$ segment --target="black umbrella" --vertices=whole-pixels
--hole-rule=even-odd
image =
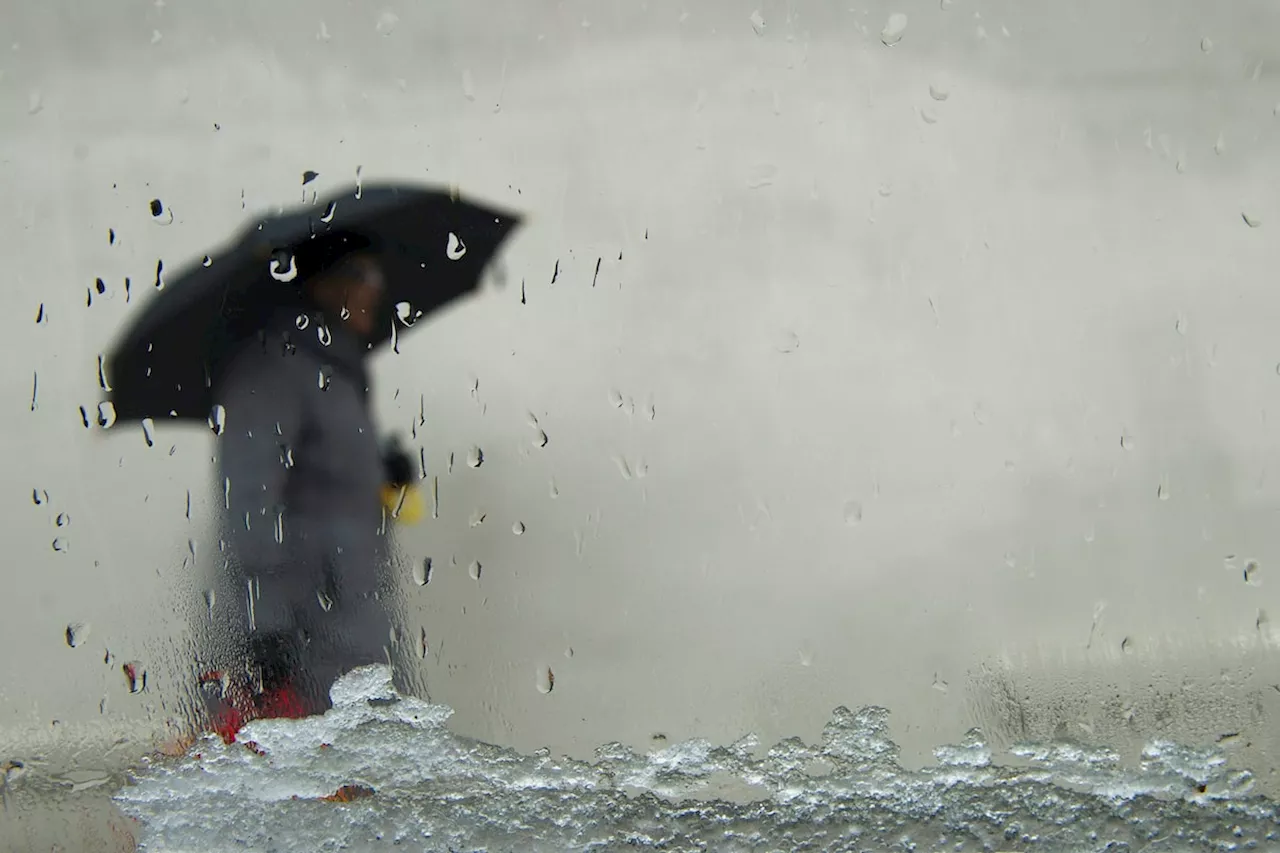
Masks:
[[[136,421],[147,417],[206,420],[213,406],[213,388],[226,357],[239,344],[255,335],[278,307],[298,302],[300,280],[344,252],[365,247],[379,254],[386,276],[387,306],[375,347],[436,309],[477,289],[483,270],[520,220],[516,215],[461,200],[448,191],[412,185],[377,185],[347,189],[326,199],[251,223],[236,241],[166,282],[107,354],[104,366],[117,421]]]

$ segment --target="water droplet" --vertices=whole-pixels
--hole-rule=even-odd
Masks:
[[[206,606],[207,614],[209,619],[212,620],[214,610],[216,603],[216,592],[212,588],[204,591],[203,595]]]
[[[328,595],[324,589],[317,589],[316,594],[317,600],[322,610],[327,613],[331,611],[333,606],[333,599]]]
[[[307,170],[302,173],[302,185],[307,185],[319,177],[319,173],[313,170]]]
[[[299,313],[295,319],[295,328],[300,331],[304,330],[309,326],[310,320],[309,316],[305,313]]]
[[[483,524],[487,517],[486,513],[479,509],[477,509],[471,514],[469,521],[469,525],[472,529]]]
[[[533,442],[534,446],[541,448],[542,447],[546,447],[549,442],[549,438],[546,432],[541,429],[537,429]]]
[[[753,30],[757,36],[762,36],[766,28],[765,21],[761,12],[757,10],[752,12],[749,18],[750,23]]]
[[[949,86],[945,83],[941,81],[936,81],[928,86],[929,95],[933,100],[941,102],[946,101],[949,97]]]
[[[935,690],[944,694],[949,693],[949,684],[943,680],[935,673],[931,687]]]
[[[453,232],[449,232],[447,242],[446,251],[446,255],[449,260],[456,261],[461,259],[466,253],[466,246],[458,236]]]
[[[1206,54],[1212,51],[1214,46],[1212,40],[1208,37],[1203,37],[1200,43],[1200,49]]]
[[[615,408],[620,408],[624,405],[625,399],[622,393],[616,389],[611,389],[609,392],[609,400],[611,405]]]
[[[1221,132],[1217,138],[1213,147],[1215,154],[1221,155],[1225,149],[1225,140],[1223,135]]]
[[[38,506],[49,501],[49,497],[47,491],[43,491],[37,488],[38,489],[33,489],[32,498],[34,505]]]
[[[778,338],[775,347],[777,352],[788,354],[797,351],[800,346],[800,341],[798,336],[795,332],[787,330],[781,333]]]
[[[1242,212],[1241,216],[1246,225],[1251,228],[1257,228],[1261,226],[1262,222],[1260,218],[1250,212]]]
[[[572,646],[565,648],[564,656],[568,659],[573,659],[575,652]]]
[[[482,450],[479,446],[474,446],[468,451],[467,460],[468,466],[472,468],[480,468],[484,461],[484,455]]]
[[[289,282],[294,280],[298,274],[295,255],[285,252],[276,252],[269,262],[269,271],[272,278],[280,282]]]
[[[555,681],[554,673],[550,667],[545,665],[540,667],[537,674],[536,685],[538,691],[545,695],[550,693],[554,689]]]
[[[887,46],[893,46],[900,42],[908,23],[908,19],[906,15],[901,13],[893,13],[889,18],[880,34],[880,38],[883,44]]]
[[[1180,335],[1185,335],[1187,324],[1185,317],[1178,315],[1175,320],[1174,327],[1176,333]]]
[[[349,309],[346,305],[343,305],[340,310],[340,319],[345,322],[350,319],[351,313]]]
[[[1269,617],[1265,610],[1259,609],[1255,621],[1255,627],[1260,632],[1269,629]]]
[[[318,389],[327,391],[331,385],[332,373],[332,368],[323,365],[318,372]]]
[[[927,124],[936,124],[938,120],[936,112],[930,107],[922,107],[919,111],[922,120]]]
[[[1135,438],[1126,432],[1122,432],[1119,442],[1122,449],[1131,450],[1135,447]]]
[[[560,493],[558,486],[554,479],[549,482],[549,497],[553,499],[558,498]]]
[[[1244,566],[1243,575],[1245,583],[1256,586],[1262,582],[1258,576],[1259,564],[1256,560],[1247,560]]]
[[[65,527],[69,525],[70,520],[68,514],[64,512],[57,513],[55,520],[55,525],[58,527]]]
[[[332,334],[330,329],[326,323],[321,322],[317,324],[316,330],[317,338],[321,345],[327,347],[331,345],[332,339]]]
[[[71,648],[76,648],[84,643],[88,638],[90,634],[90,625],[86,623],[73,623],[66,626],[65,631],[65,640],[67,645]]]
[[[420,586],[425,586],[430,582],[433,569],[433,563],[432,558],[428,557],[413,566],[413,577],[416,584]]]
[[[523,522],[517,521],[512,526],[512,531],[514,535],[523,535],[526,531],[526,527]]]
[[[1131,637],[1126,636],[1122,640],[1120,645],[1122,653],[1133,653],[1135,644]]]
[[[144,437],[147,447],[153,447],[155,443],[154,436],[154,421],[150,418],[144,418],[141,423]]]
[[[411,326],[424,315],[422,311],[414,311],[411,304],[405,301],[396,303],[395,308],[397,319],[406,326]]]
[[[472,560],[468,567],[468,575],[474,580],[479,581],[481,577],[483,567],[479,560]]]
[[[1159,500],[1164,501],[1169,500],[1170,494],[1169,488],[1165,483],[1158,484],[1157,493]]]
[[[861,522],[863,517],[863,506],[860,501],[852,500],[844,504],[844,514],[845,524],[849,526],[853,526]]]
[[[43,99],[41,93],[37,91],[33,91],[29,93],[28,102],[28,114],[33,115],[37,114],[43,110]]]
[[[125,677],[129,692],[135,694],[141,692],[146,689],[147,674],[145,670],[139,662],[133,661],[122,664],[122,671]]]
[[[375,30],[385,37],[390,35],[399,23],[400,19],[398,15],[393,11],[389,9],[381,11],[376,19]]]
[[[475,101],[474,83],[473,76],[470,69],[464,69],[462,75],[462,91],[465,98],[470,101]]]
[[[225,407],[221,404],[215,404],[212,409],[208,421],[209,427],[214,434],[219,436],[222,435],[225,429],[226,413]]]

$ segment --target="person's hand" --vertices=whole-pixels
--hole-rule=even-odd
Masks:
[[[403,448],[397,438],[393,437],[388,443],[383,455],[384,471],[384,478],[386,483],[392,486],[401,487],[414,485],[415,475],[413,459]]]

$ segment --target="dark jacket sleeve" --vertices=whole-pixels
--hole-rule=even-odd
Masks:
[[[230,559],[247,571],[256,572],[280,563],[285,555],[276,526],[286,508],[286,496],[292,450],[296,445],[305,422],[305,382],[287,356],[250,351],[237,358],[220,380],[218,399],[225,409],[225,426],[220,441],[219,457]]]

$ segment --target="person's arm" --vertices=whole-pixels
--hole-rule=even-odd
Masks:
[[[286,491],[292,450],[296,447],[304,422],[304,380],[288,356],[272,352],[263,353],[252,348],[234,361],[219,382],[217,400],[225,407],[225,425],[220,441],[220,469],[231,561],[251,573],[277,564],[284,556],[277,534],[278,518],[287,526]]]

